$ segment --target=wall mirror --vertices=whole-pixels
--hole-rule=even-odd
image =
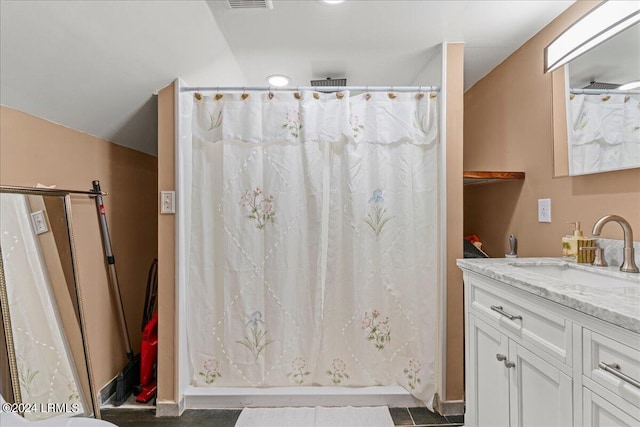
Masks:
[[[553,72],[552,78],[553,92],[554,146],[554,176],[573,176],[640,167],[640,23],[636,23]],[[628,88],[624,86],[635,81],[639,87]]]
[[[3,354],[7,356],[1,370],[2,396],[8,402],[17,404],[22,416],[28,420],[41,420],[55,417],[90,416],[100,417],[92,381],[85,333],[81,294],[78,285],[71,224],[70,195],[62,191],[0,187],[0,300],[2,312]]]

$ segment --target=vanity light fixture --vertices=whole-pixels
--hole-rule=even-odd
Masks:
[[[335,5],[340,4],[345,2],[347,0],[321,0],[325,3],[331,5]]]
[[[607,0],[597,6],[573,24],[545,48],[545,73],[552,71],[563,65],[632,25],[640,21],[640,1],[635,0],[629,1],[617,1]]]
[[[270,84],[268,85],[279,87],[283,87],[289,84],[290,80],[290,78],[284,75],[276,74],[267,77],[266,81]]]
[[[630,90],[638,88],[640,88],[640,80],[636,80],[638,81],[632,81],[618,87],[617,89],[620,90]]]

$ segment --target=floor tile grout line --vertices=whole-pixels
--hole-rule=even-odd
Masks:
[[[406,409],[410,416],[411,420],[413,424],[411,425],[415,426],[416,424],[412,414],[409,408],[407,407]]]

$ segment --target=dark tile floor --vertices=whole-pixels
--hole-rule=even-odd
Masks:
[[[181,417],[155,417],[155,410],[151,409],[102,409],[102,419],[122,427],[146,427],[150,426],[179,427],[234,427],[241,410],[186,410]],[[389,408],[395,426],[418,426],[422,427],[431,426],[443,427],[448,426],[463,426],[463,416],[444,417],[433,413],[425,408]]]
[[[437,426],[441,427],[450,426],[459,426],[463,425],[463,416],[453,416],[445,417],[434,413],[423,407],[419,408],[390,408],[390,412],[395,425],[396,426]]]

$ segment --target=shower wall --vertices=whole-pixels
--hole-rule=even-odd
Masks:
[[[462,179],[463,169],[463,81],[464,43],[445,44],[444,56],[443,85],[442,91],[446,95],[442,125],[446,159],[445,179],[446,207],[446,234],[447,238],[446,249],[447,294],[446,301],[446,326],[445,391],[445,396],[441,396],[442,400],[457,401],[464,399],[464,349],[463,284],[461,271],[455,264],[456,259],[463,257],[463,183]]]

